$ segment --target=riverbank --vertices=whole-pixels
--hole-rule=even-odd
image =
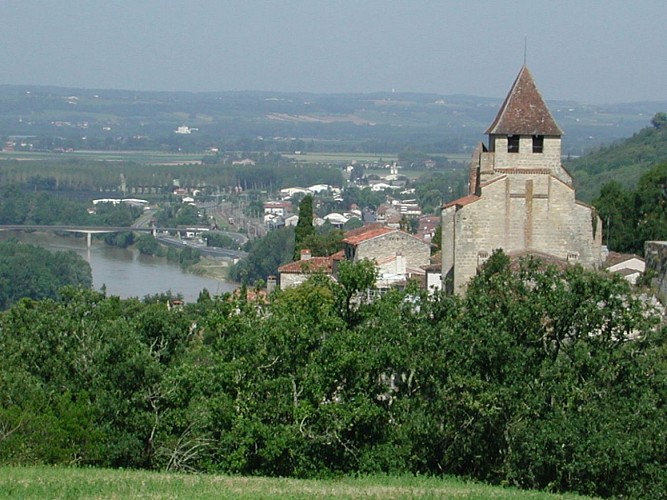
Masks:
[[[226,260],[209,258],[210,257],[202,257],[200,261],[196,264],[189,266],[186,270],[203,277],[215,279],[228,282],[233,282],[228,278],[229,274],[229,270],[232,263]]]
[[[189,270],[184,269],[176,262],[169,261],[165,258],[141,254],[136,248],[122,248],[110,246],[99,240],[93,240],[92,246],[88,249],[85,239],[46,233],[0,232],[0,240],[13,239],[55,250],[72,250],[82,256],[91,266],[93,277],[93,288],[97,290],[104,289],[109,296],[118,296],[122,298],[141,297],[167,292],[181,296],[188,302],[196,301],[201,291],[205,288],[213,295],[220,295],[235,290],[238,285],[225,279],[227,271],[222,259],[203,258],[203,262],[196,264]]]

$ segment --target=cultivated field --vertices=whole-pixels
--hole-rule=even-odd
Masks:
[[[121,161],[162,165],[193,164],[200,164],[205,153],[164,153],[156,151],[104,151],[79,150],[68,152],[46,152],[0,151],[0,159],[23,160],[69,160],[74,159],[96,161]]]
[[[465,482],[457,479],[442,479],[405,476],[401,477],[375,476],[329,480],[308,480],[255,478],[212,475],[191,475],[138,471],[51,467],[0,467],[0,497],[25,499],[74,498],[96,499],[101,498],[181,498],[185,499],[202,498],[371,498],[393,499],[406,498],[502,499],[529,499],[584,498],[573,495],[561,496],[538,492],[528,492]]]

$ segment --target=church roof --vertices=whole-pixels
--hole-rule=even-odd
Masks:
[[[544,101],[527,67],[523,66],[492,124],[485,133],[491,135],[539,135],[558,136],[562,135],[562,131],[555,121]]]

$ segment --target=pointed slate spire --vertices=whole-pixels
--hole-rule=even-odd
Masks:
[[[563,132],[555,121],[536,86],[532,76],[527,67],[523,65],[511,89],[501,107],[497,116],[486,132],[489,135],[534,135],[561,136]]]

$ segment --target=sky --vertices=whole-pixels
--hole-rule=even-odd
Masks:
[[[390,0],[3,0],[0,12],[0,84],[49,85],[97,89],[192,91],[256,90],[317,93],[422,92],[500,97],[505,95],[524,62],[524,44],[527,63],[545,99],[600,103],[667,101],[667,1],[661,0]]]

